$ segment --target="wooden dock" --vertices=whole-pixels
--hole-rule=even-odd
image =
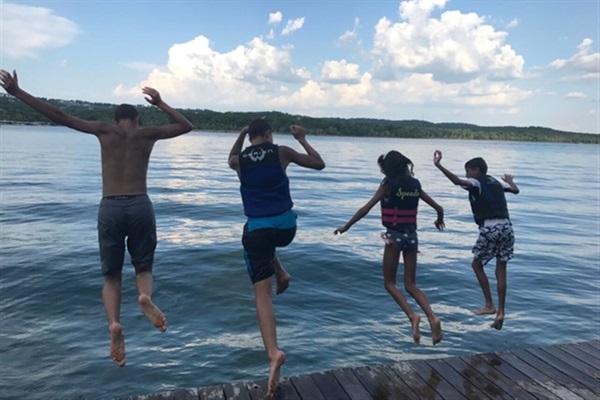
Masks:
[[[303,400],[435,399],[554,399],[585,400],[600,399],[600,340],[577,343],[456,357],[410,361],[391,364],[339,369],[282,379],[276,399]],[[265,398],[266,380],[254,382],[241,382],[123,398],[122,400],[255,400]]]

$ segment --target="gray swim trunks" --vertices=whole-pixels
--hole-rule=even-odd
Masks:
[[[397,245],[401,251],[418,251],[418,240],[417,231],[409,232],[402,232],[390,229],[388,229],[387,232],[382,233],[381,235],[385,243],[389,244],[393,243]]]
[[[130,255],[132,264],[139,270],[152,267],[157,241],[155,216],[152,203],[147,195],[130,195],[126,196],[109,196],[102,199],[99,206],[98,219],[98,236],[103,276],[120,274],[123,266],[125,250],[125,242]]]
[[[480,228],[479,235],[475,245],[472,250],[475,259],[481,260],[484,266],[494,258],[505,262],[513,258],[514,244],[515,240],[513,228],[511,222],[507,221],[506,223],[500,223],[495,225]]]

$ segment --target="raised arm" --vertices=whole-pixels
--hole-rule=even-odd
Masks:
[[[506,182],[510,187],[510,188],[506,190],[515,194],[521,193],[520,192],[520,191],[516,184],[515,184],[513,180],[513,176],[510,174],[504,174],[504,177],[503,175],[502,180]]]
[[[437,214],[437,218],[434,224],[437,229],[441,231],[445,228],[444,219],[443,221],[444,216],[444,212],[443,208],[428,195],[425,191],[421,190],[420,197],[423,201],[436,210]]]
[[[173,123],[161,126],[154,126],[143,128],[145,134],[149,137],[155,140],[168,139],[190,132],[194,127],[190,121],[180,113],[163,101],[158,91],[149,87],[144,87],[141,92],[150,97],[145,97],[145,100],[149,103],[156,106],[168,115],[168,116]]]
[[[380,186],[374,195],[365,205],[358,209],[352,218],[344,225],[338,228],[334,232],[334,234],[341,234],[345,232],[350,229],[353,225],[367,215],[374,206],[382,199],[389,189],[388,185],[380,185]]]
[[[467,180],[461,179],[456,175],[441,165],[442,152],[438,150],[435,150],[434,155],[433,161],[435,166],[453,183],[464,187],[468,187],[473,186],[471,182]]]
[[[290,125],[290,130],[294,137],[302,146],[305,150],[306,154],[299,153],[293,149],[286,146],[280,146],[280,152],[283,169],[285,170],[290,162],[293,162],[301,166],[312,169],[321,170],[325,168],[325,164],[320,155],[308,142],[306,139],[306,132],[304,128],[298,125]]]
[[[239,174],[239,155],[242,151],[243,145],[246,135],[249,130],[249,126],[245,126],[240,133],[237,139],[230,150],[229,157],[228,161],[230,168],[236,170]]]
[[[0,70],[0,83],[7,92],[49,119],[51,121],[57,124],[66,126],[73,129],[83,132],[97,135],[109,130],[109,124],[96,121],[89,121],[78,118],[66,113],[47,102],[33,96],[19,87],[18,82],[18,77],[15,70],[12,75],[8,72],[4,70]]]

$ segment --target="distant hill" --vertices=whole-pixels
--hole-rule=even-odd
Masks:
[[[311,135],[384,137],[411,138],[430,138],[545,142],[600,143],[600,135],[560,131],[537,126],[523,127],[506,126],[494,127],[486,127],[463,123],[434,123],[417,120],[404,120],[398,121],[364,118],[315,118],[273,111],[257,112],[219,112],[203,109],[180,109],[179,111],[191,121],[197,130],[208,131],[238,131],[250,121],[258,116],[266,116],[275,132],[288,132],[290,124],[300,124],[309,130]],[[47,119],[10,95],[0,94],[0,124],[50,124]],[[105,103],[94,103],[75,100],[44,99],[68,113],[84,119],[111,122],[116,105]],[[164,113],[152,106],[138,106],[142,123],[146,125],[163,124],[169,122]]]

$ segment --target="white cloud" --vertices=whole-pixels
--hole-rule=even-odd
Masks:
[[[518,115],[520,103],[534,95],[533,91],[523,90],[497,78],[522,75],[522,58],[504,43],[505,33],[497,32],[476,14],[462,14],[454,11],[443,13],[439,19],[433,19],[430,14],[433,9],[445,5],[446,0],[402,2],[401,10],[406,21],[394,25],[383,17],[377,25],[374,40],[374,66],[345,60],[323,60],[321,70],[314,78],[305,66],[294,65],[292,57],[294,47],[290,45],[277,47],[267,42],[268,37],[257,37],[226,52],[216,51],[207,37],[199,36],[188,42],[173,45],[169,51],[167,65],[152,68],[146,80],[131,89],[120,84],[113,93],[138,101],[141,86],[155,86],[172,104],[186,107],[241,111],[267,109],[317,116],[367,116],[396,119],[408,109],[442,105],[447,115],[454,110],[472,118],[474,113],[487,114],[492,110],[497,115]],[[380,78],[386,68],[389,72],[389,79]],[[355,21],[354,33],[360,24],[358,17]],[[299,19],[295,26],[301,27],[304,19]]]
[[[515,18],[507,24],[506,28],[509,29],[513,29],[517,27],[519,23],[519,20]]]
[[[154,87],[182,103],[190,104],[196,107],[222,108],[226,106],[233,106],[238,109],[267,103],[269,96],[279,95],[277,82],[297,84],[311,78],[307,69],[293,67],[290,54],[292,47],[275,48],[260,38],[254,38],[245,45],[240,45],[228,53],[220,53],[212,49],[208,38],[199,36],[189,42],[173,45],[169,51],[168,64],[164,67],[153,69],[146,80],[133,88],[127,89],[122,86],[117,87],[113,93],[120,96],[138,96],[140,88],[144,86]]]
[[[354,22],[354,26],[353,30],[349,30],[347,31],[338,38],[338,44],[344,45],[345,44],[351,44],[355,43],[359,45],[361,44],[360,40],[358,39],[358,35],[357,31],[360,26],[360,18],[356,17]]]
[[[288,35],[295,31],[301,29],[305,21],[304,17],[300,18],[298,18],[294,20],[288,20],[285,27],[282,31],[281,35],[283,36]]]
[[[380,19],[375,28],[373,55],[383,77],[387,74],[388,80],[402,71],[431,72],[439,79],[450,82],[459,80],[467,81],[477,76],[485,76],[489,79],[506,79],[521,78],[523,74],[524,59],[514,51],[510,45],[504,44],[507,33],[496,31],[493,26],[486,24],[485,18],[473,13],[464,14],[459,11],[445,11],[437,20],[430,15],[434,9],[444,7],[446,0],[412,0],[402,2],[400,8],[401,22],[393,23],[385,17]]]
[[[344,58],[340,61],[326,61],[323,66],[322,71],[322,80],[326,82],[354,82],[360,80],[359,69],[359,65],[351,63],[348,63]]]
[[[571,69],[586,72],[590,74],[598,74],[598,67],[600,64],[600,53],[591,53],[591,47],[593,43],[593,39],[585,38],[578,46],[578,51],[569,59],[557,59],[551,62],[549,66],[556,69]]]
[[[282,18],[283,16],[281,12],[277,11],[277,12],[269,14],[269,19],[268,23],[274,25],[278,25],[280,22],[281,24]]]
[[[566,96],[566,98],[575,99],[584,99],[588,97],[587,95],[581,92],[569,92]]]
[[[79,32],[79,26],[66,18],[55,15],[52,9],[42,7],[35,7],[4,2],[0,5],[2,22],[0,26],[0,35],[2,39],[1,51],[3,55],[15,59],[35,56],[42,50],[49,48],[62,47],[68,45]]]

